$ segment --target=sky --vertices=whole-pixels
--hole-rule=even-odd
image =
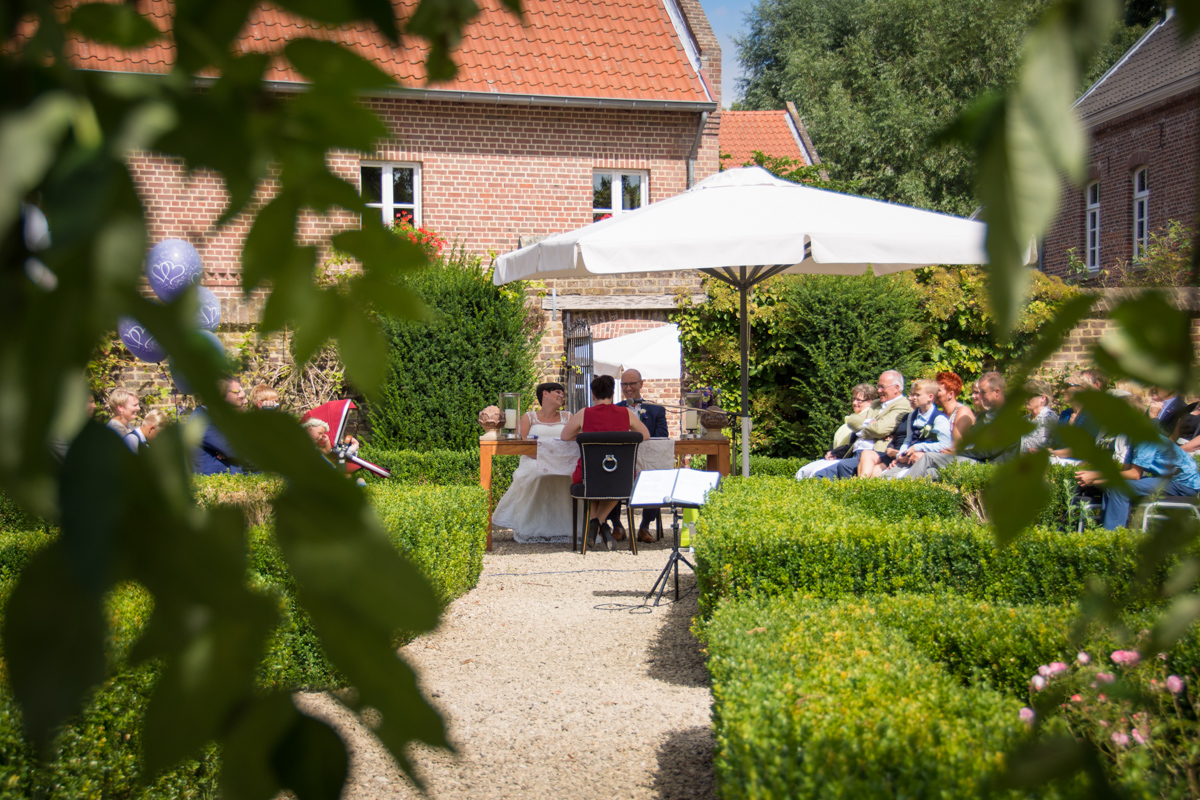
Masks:
[[[737,60],[737,50],[732,37],[744,34],[744,16],[755,6],[755,0],[701,0],[701,4],[715,34],[718,38],[722,53],[722,106],[727,109],[736,98],[735,91],[736,80],[742,75]]]

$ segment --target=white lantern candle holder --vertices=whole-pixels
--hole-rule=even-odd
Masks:
[[[521,414],[521,395],[517,392],[505,392],[500,394],[499,405],[501,412],[503,438],[514,439],[519,438],[519,422]]]
[[[683,438],[698,438],[700,429],[700,415],[702,399],[702,394],[698,392],[687,392],[684,396]]]

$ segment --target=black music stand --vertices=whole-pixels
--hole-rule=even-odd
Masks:
[[[660,502],[633,502],[632,497],[628,508],[660,508],[669,507],[671,512],[672,551],[667,562],[645,599],[649,601],[657,589],[658,595],[654,602],[655,606],[659,605],[667,586],[668,578],[674,573],[675,600],[679,600],[679,567],[680,561],[695,572],[695,567],[680,551],[681,521],[680,510],[685,509],[699,509],[704,505],[703,498],[697,495],[698,502],[687,502],[674,497],[672,492],[672,496],[664,496]],[[719,477],[711,488],[717,488]],[[640,481],[646,473],[638,476]],[[678,474],[684,470],[674,470]],[[633,494],[637,495],[636,486]]]

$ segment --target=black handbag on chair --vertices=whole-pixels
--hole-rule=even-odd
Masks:
[[[642,440],[641,434],[633,431],[608,432],[580,432],[576,438],[581,450],[582,483],[571,486],[573,516],[572,543],[575,550],[579,529],[577,500],[583,500],[585,509],[583,539],[581,554],[587,554],[587,528],[592,502],[607,500],[630,500],[635,483],[637,452]],[[626,505],[628,520],[627,530],[632,531],[632,510]],[[637,553],[636,536],[630,535],[632,553]]]

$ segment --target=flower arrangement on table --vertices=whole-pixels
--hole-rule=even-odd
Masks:
[[[705,430],[704,438],[724,438],[720,431],[730,424],[730,415],[719,406],[720,389],[708,386],[693,390],[701,395],[700,406],[700,424]]]

